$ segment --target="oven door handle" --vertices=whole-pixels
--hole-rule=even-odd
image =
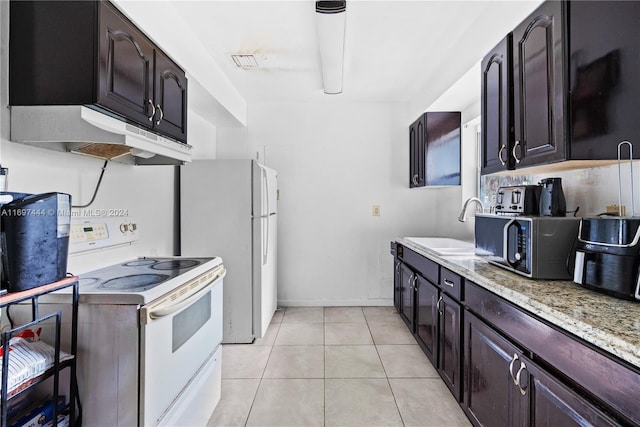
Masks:
[[[221,268],[211,273],[212,277],[204,277],[194,280],[197,281],[201,280],[203,283],[196,283],[194,287],[177,298],[173,299],[169,296],[156,304],[152,304],[141,308],[140,312],[141,322],[147,324],[153,321],[170,315],[189,305],[212,287],[221,279],[226,275],[226,269]]]

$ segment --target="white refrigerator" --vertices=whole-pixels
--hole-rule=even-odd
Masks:
[[[223,343],[251,343],[254,339],[263,337],[277,307],[277,172],[252,160],[197,160],[181,167],[180,186],[180,200],[181,256],[220,256],[224,261],[227,273],[223,295]]]

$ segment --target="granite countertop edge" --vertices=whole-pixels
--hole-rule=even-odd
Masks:
[[[639,368],[640,368],[640,303],[618,299],[585,289],[570,281],[533,280],[490,264],[486,259],[478,256],[442,256],[431,250],[399,236],[395,241],[436,262],[442,266],[468,279],[530,313]],[[606,313],[601,313],[600,307],[606,307]]]

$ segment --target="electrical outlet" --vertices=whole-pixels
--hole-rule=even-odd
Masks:
[[[611,205],[607,205],[606,208],[606,212],[609,213],[621,214],[621,216],[625,216],[626,214],[626,207],[627,206],[623,205],[619,207],[616,203]]]
[[[380,216],[380,206],[378,205],[373,205],[372,210],[372,216]]]

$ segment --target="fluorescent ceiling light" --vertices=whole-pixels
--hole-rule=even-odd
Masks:
[[[316,1],[316,19],[322,69],[324,92],[328,94],[338,94],[342,92],[343,78],[344,46],[345,23],[346,7],[346,1]]]

